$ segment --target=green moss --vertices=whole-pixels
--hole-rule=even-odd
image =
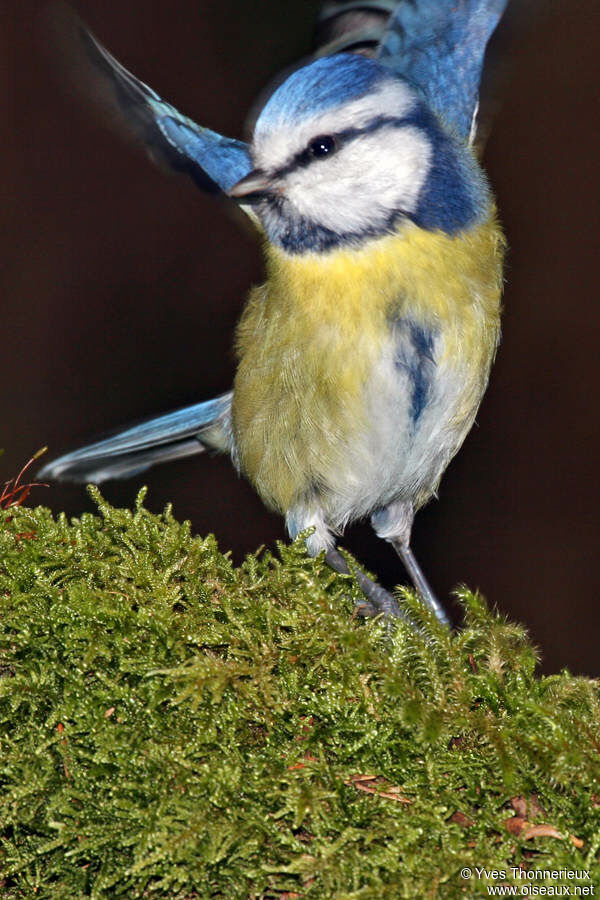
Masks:
[[[113,509],[95,494],[101,514],[70,521],[43,508],[3,510],[0,525],[0,879],[2,898],[154,897],[185,898],[330,898],[477,897],[502,879],[460,879],[464,866],[507,870],[506,883],[514,882],[510,868],[591,870],[592,883],[599,883],[600,812],[599,685],[566,672],[546,678],[535,674],[536,654],[522,629],[489,612],[482,599],[463,590],[466,626],[450,636],[406,592],[403,602],[422,627],[415,632],[350,617],[358,593],[353,583],[306,556],[301,542],[250,557],[236,569],[212,538],[192,537],[189,524],[147,512],[141,494],[135,512]],[[538,795],[526,817],[553,826],[560,837],[515,835],[506,827],[512,797]]]

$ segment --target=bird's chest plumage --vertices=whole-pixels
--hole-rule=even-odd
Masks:
[[[413,456],[430,454],[432,463],[419,469],[435,489],[437,455],[452,455],[453,436],[468,429],[484,388],[497,339],[502,238],[494,222],[474,230],[467,238],[451,238],[414,228],[374,241],[359,250],[293,257],[268,248],[268,282],[252,292],[237,330],[239,364],[233,398],[233,433],[239,463],[266,503],[284,512],[315,493],[331,506],[331,518],[341,519],[362,514],[402,491],[402,481],[415,482]],[[443,418],[447,434],[434,439]]]

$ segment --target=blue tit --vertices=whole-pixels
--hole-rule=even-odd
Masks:
[[[325,4],[320,21],[328,40],[315,59],[293,72],[276,88],[257,115],[250,144],[225,138],[190,121],[119,65],[87,31],[80,29],[81,41],[131,130],[144,141],[153,156],[190,175],[202,187],[228,194],[252,219],[263,234],[266,260],[266,283],[252,289],[236,332],[237,372],[232,391],[213,400],[171,412],[62,457],[44,467],[40,477],[95,482],[137,474],[157,463],[211,449],[227,452],[269,507],[283,514],[291,538],[310,528],[307,547],[312,556],[324,551],[333,569],[349,571],[335,540],[349,522],[369,517],[376,534],[394,545],[422,599],[446,622],[445,612],[433,594],[411,550],[410,539],[414,513],[435,494],[443,472],[470,430],[486,386],[499,337],[504,242],[490,188],[474,152],[479,88],[486,45],[503,12],[507,0],[402,0],[342,1]],[[358,571],[368,611],[400,615],[397,600]]]

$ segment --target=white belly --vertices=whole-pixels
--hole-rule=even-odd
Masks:
[[[287,518],[291,535],[312,525],[317,530],[308,544],[313,553],[332,543],[328,530],[341,531],[348,522],[365,517],[398,501],[414,509],[424,504],[436,490],[444,470],[461,445],[472,424],[487,382],[490,359],[482,371],[481,360],[453,360],[446,352],[446,342],[443,336],[431,337],[429,342],[414,338],[410,331],[412,326],[403,325],[391,335],[389,345],[365,385],[368,427],[358,429],[345,449],[343,465],[323,472],[321,485],[312,498],[291,510]]]

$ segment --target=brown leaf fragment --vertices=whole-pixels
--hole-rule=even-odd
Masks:
[[[564,837],[554,826],[546,824],[530,825],[527,823],[528,827],[526,827],[522,834],[522,838],[526,841],[535,837],[553,837],[563,840]]]
[[[353,786],[357,789],[370,794],[383,796],[384,797],[390,797],[393,799],[398,800],[402,798],[400,798],[394,795],[387,794],[382,791],[378,791],[377,788],[369,784],[362,782],[358,782]]]
[[[314,835],[307,831],[306,829],[301,828],[294,832],[294,835],[296,838],[298,840],[305,843],[310,843],[314,839]]]
[[[544,817],[546,814],[539,802],[539,798],[537,794],[531,794],[529,798],[529,818],[533,819],[539,817]]]
[[[411,800],[400,795],[396,793],[381,791],[372,791],[378,796],[390,800],[404,804],[410,805],[412,802]]]
[[[474,824],[474,820],[469,817],[460,811],[458,810],[453,813],[453,814],[448,821],[452,822],[466,828],[470,827]]]
[[[344,783],[348,785],[352,785],[356,782],[363,782],[374,781],[378,776],[374,775],[362,774],[357,774],[352,776]]]
[[[304,716],[300,716],[301,728],[302,734],[296,735],[295,740],[298,741],[303,741],[307,739],[309,733],[315,721],[313,716],[308,717],[303,715]]]
[[[527,816],[527,803],[524,797],[522,795],[513,797],[510,801],[510,804],[517,816],[524,818]]]
[[[527,797],[522,795],[516,796],[510,799],[510,804],[517,816],[531,820],[537,818],[544,817],[546,814],[539,802],[538,794],[532,794]]]
[[[581,839],[572,834],[569,835],[571,841],[573,844],[577,849],[581,849],[584,845],[584,841]]]
[[[387,799],[406,804],[411,804],[413,801],[402,796],[400,787],[391,785],[382,776],[360,775],[355,775],[345,781],[346,785],[353,786],[358,790]]]
[[[515,836],[519,836],[523,830],[526,825],[528,824],[524,818],[516,815],[511,817],[505,821],[505,826],[508,831]]]

